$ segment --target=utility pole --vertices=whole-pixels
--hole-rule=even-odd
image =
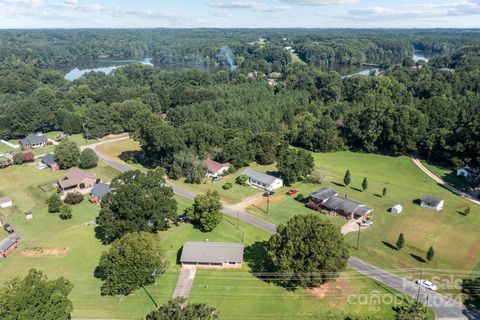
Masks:
[[[269,198],[270,196],[269,191],[267,191],[267,216],[269,213]]]
[[[423,270],[421,268],[420,270],[420,277],[418,287],[418,289],[416,301],[418,302],[419,300],[421,285],[422,278],[423,274]]]
[[[359,223],[358,225],[358,229],[357,242],[357,248],[355,249],[359,250],[359,246],[360,236],[361,227]]]

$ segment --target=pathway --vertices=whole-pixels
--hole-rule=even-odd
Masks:
[[[181,297],[188,298],[191,292],[192,287],[196,272],[196,268],[194,267],[182,267],[177,282],[176,287],[173,293],[172,298],[173,299],[179,297]]]
[[[461,196],[470,201],[478,205],[480,205],[480,201],[475,199],[472,195],[469,194],[459,190],[449,184],[439,177],[437,176],[422,164],[419,158],[412,156],[411,158],[415,165],[431,178],[440,185],[457,195]]]
[[[348,264],[351,268],[400,291],[408,295],[416,297],[418,290],[418,286],[411,282],[393,274],[365,262],[355,257],[351,257]],[[428,292],[421,290],[422,294],[421,301],[426,301],[426,297],[429,296],[429,306],[435,313],[437,319],[447,320],[454,319],[480,319],[480,315],[468,309],[463,305],[450,299],[450,298],[438,293]],[[239,210],[234,206],[228,205],[224,205],[223,211],[228,215],[253,225],[272,234],[276,232],[276,225],[257,217],[251,215],[243,210]],[[101,159],[118,169],[125,172],[131,170],[128,166],[105,156],[95,150]],[[176,194],[191,199],[195,198],[195,193],[183,189],[176,186],[171,186]],[[179,294],[189,293],[192,288],[188,289],[188,281],[185,285],[181,285],[187,276],[178,276],[182,281],[175,291],[179,290]],[[186,271],[182,268],[182,272],[191,273]]]

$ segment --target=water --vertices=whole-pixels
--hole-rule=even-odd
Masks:
[[[413,55],[413,60],[416,62],[423,60],[423,61],[427,62],[429,61],[429,57],[428,59],[424,54],[424,51],[416,50],[414,50]]]
[[[382,69],[378,68],[368,68],[360,71],[342,76],[342,78],[347,78],[351,77],[355,75],[360,75],[369,76],[373,74],[376,75],[382,72]]]
[[[115,70],[123,66],[130,64],[138,64],[154,66],[151,62],[152,58],[146,58],[142,60],[118,60],[114,61],[112,60],[104,61],[100,61],[86,62],[85,65],[87,66],[78,66],[69,71],[65,76],[65,79],[72,81],[78,79],[88,73],[93,72],[102,72],[106,74],[110,74]]]

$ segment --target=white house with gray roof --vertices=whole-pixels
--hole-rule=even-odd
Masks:
[[[244,245],[241,243],[213,242],[193,242],[189,241],[184,244],[180,260],[183,266],[193,266],[197,268],[211,268],[215,269],[238,268],[242,268],[243,263]]]
[[[274,176],[262,173],[259,172],[250,168],[244,170],[242,174],[248,177],[247,183],[250,185],[271,191],[283,187],[283,180]]]
[[[46,145],[48,141],[47,137],[40,133],[36,134],[31,134],[22,139],[19,140],[19,145],[24,149],[38,148],[42,147]]]

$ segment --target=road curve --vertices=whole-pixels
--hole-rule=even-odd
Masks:
[[[467,319],[480,319],[480,314],[474,311],[468,309],[463,305],[443,295],[422,289],[419,298],[423,303],[427,303],[428,298],[428,307],[432,309],[436,315],[436,319],[448,320]],[[375,280],[383,283],[391,287],[412,297],[416,297],[418,292],[418,286],[412,282],[404,279],[396,275],[367,263],[355,257],[349,258],[349,267]],[[262,219],[254,216],[242,210],[237,209],[228,205],[224,205],[223,212],[228,215],[255,226],[272,234],[276,232],[276,225]],[[120,162],[107,157],[101,153],[94,149],[97,145],[93,146],[84,146],[93,148],[100,159],[115,168],[123,172],[131,171],[132,169],[126,165]],[[172,189],[178,195],[193,200],[195,197],[195,193],[184,189],[177,186],[171,185]],[[113,142],[119,140],[110,140]]]

